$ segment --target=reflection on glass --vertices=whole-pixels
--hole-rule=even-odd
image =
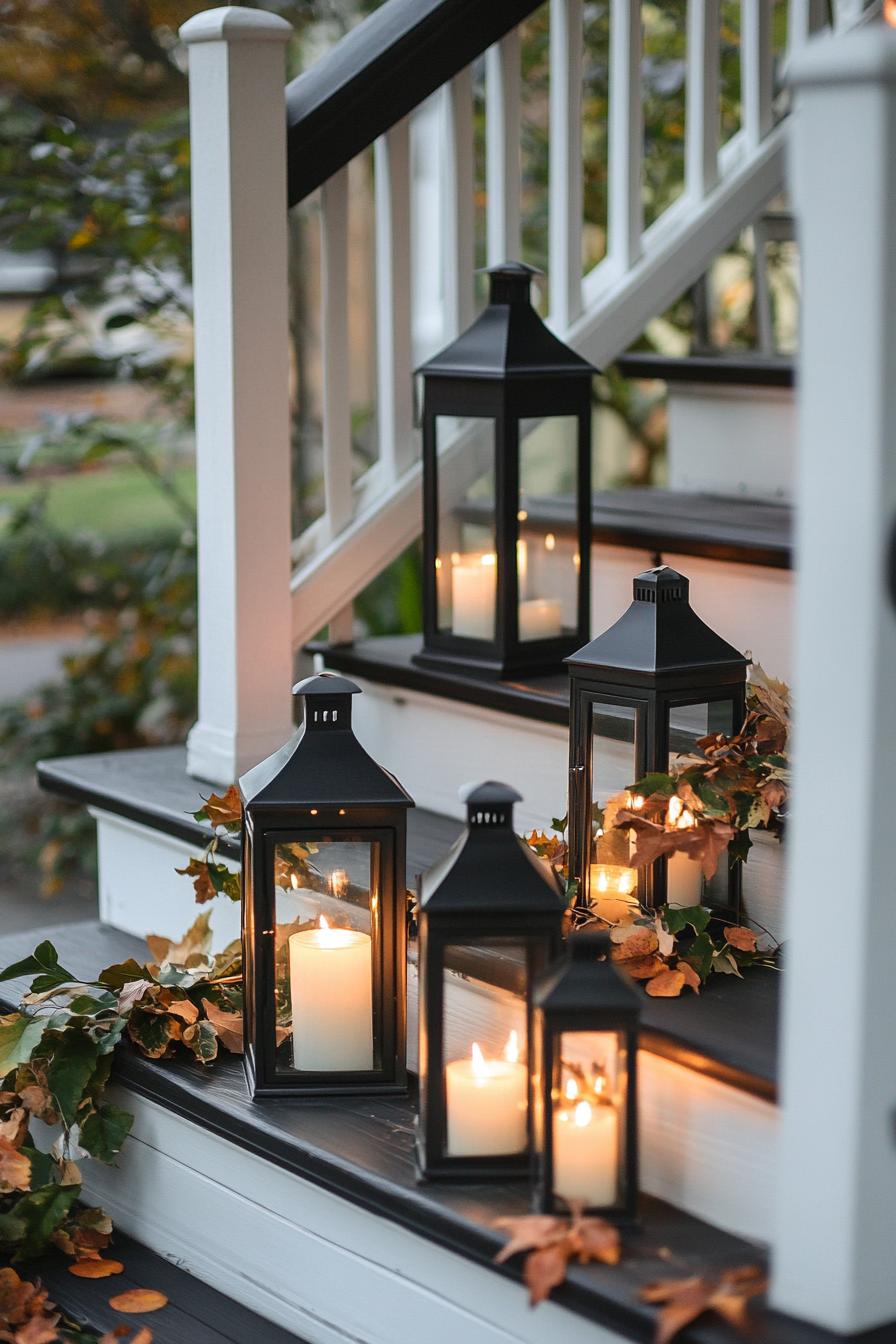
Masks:
[[[598,915],[610,922],[616,922],[633,914],[637,905],[637,872],[628,866],[632,847],[630,832],[615,827],[613,811],[622,803],[636,810],[644,801],[626,792],[638,773],[636,757],[637,713],[635,708],[594,702],[592,706],[592,831],[588,881],[588,899]]]
[[[497,566],[495,516],[495,468],[494,421],[486,418],[460,421],[453,417],[436,417],[437,448],[460,436],[461,448],[453,461],[453,470],[441,470],[438,484],[439,502],[438,534],[435,559],[438,628],[467,638],[491,640],[495,637],[497,593]]]
[[[723,701],[675,706],[669,712],[669,769],[680,768],[684,757],[700,753],[699,742],[706,737],[721,733],[729,735],[734,731],[732,701]],[[666,860],[666,902],[678,907],[691,907],[706,902],[712,905],[714,891],[718,894],[719,903],[727,904],[727,864],[723,861],[711,883],[705,884],[700,864],[679,851]],[[674,796],[670,801],[666,823],[668,827],[684,831],[696,826],[695,816]]]
[[[618,1202],[625,1135],[622,1121],[624,1096],[624,1048],[616,1032],[562,1033],[558,1040],[555,1057],[558,1061],[552,1093],[553,1115],[553,1171],[554,1193],[569,1202],[582,1201],[589,1207],[608,1207]]]
[[[575,518],[576,474],[578,423],[575,416],[554,416],[541,419],[525,419],[520,422],[520,507],[518,516],[520,535],[517,549],[519,638],[521,642],[557,637],[567,628],[575,628],[577,624],[578,553],[576,542],[558,536],[549,527],[536,525],[539,513],[568,512],[571,519]]]
[[[525,1000],[512,988],[523,983],[525,949],[495,942],[488,953],[483,947],[449,946],[445,952],[444,1015],[443,1025],[446,1114],[446,1154],[453,1157],[519,1154],[527,1147],[528,1080]],[[497,959],[496,975],[491,963]]]
[[[276,901],[275,953],[277,976],[278,1057],[282,1066],[304,1071],[323,1072],[367,1071],[377,1066],[374,1033],[374,989],[375,945],[378,938],[378,902],[379,842],[324,838],[314,841],[279,843],[274,850]]]

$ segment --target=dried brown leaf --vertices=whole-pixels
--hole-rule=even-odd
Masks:
[[[584,1264],[593,1260],[609,1265],[618,1265],[621,1255],[621,1247],[619,1229],[605,1220],[597,1217],[578,1218],[574,1223],[571,1235],[573,1250],[580,1263]]]
[[[166,1306],[168,1302],[167,1296],[160,1291],[144,1288],[133,1288],[109,1299],[109,1304],[114,1310],[128,1314],[141,1314],[156,1311]]]
[[[121,1344],[129,1333],[130,1327],[126,1325],[119,1325],[99,1338],[98,1344]],[[147,1327],[141,1327],[130,1339],[126,1344],[152,1344],[153,1336],[151,1330]]]
[[[58,1116],[52,1095],[46,1088],[37,1084],[31,1084],[21,1088],[20,1097],[23,1104],[31,1114],[49,1124],[58,1124]]]
[[[685,976],[681,969],[666,969],[649,981],[646,986],[646,993],[652,997],[679,997],[685,984]]]
[[[53,1344],[60,1339],[57,1328],[59,1313],[48,1316],[33,1316],[22,1326],[17,1329],[14,1338],[15,1344]]]
[[[655,954],[631,960],[625,960],[620,963],[620,969],[636,980],[650,980],[666,970],[666,963]]]
[[[125,984],[119,992],[118,1009],[120,1014],[125,1015],[138,1003],[143,999],[146,994],[156,988],[155,982],[147,979],[138,979]],[[160,944],[167,943],[168,940],[157,939],[151,934],[150,939]]]
[[[89,1279],[99,1279],[122,1273],[125,1266],[117,1260],[96,1258],[79,1260],[68,1266],[68,1272],[77,1277]]]
[[[180,966],[184,965],[189,957],[196,955],[207,956],[211,947],[212,933],[210,927],[211,912],[205,911],[198,916],[179,942],[156,935],[148,935],[146,940],[152,954],[159,962],[167,961],[172,964]]]
[[[0,1137],[0,1193],[9,1193],[13,1191],[26,1191],[30,1190],[31,1162],[29,1157],[17,1149],[8,1139]]]
[[[232,783],[223,795],[218,795],[213,792],[205,802],[202,810],[206,813],[210,824],[214,827],[240,821],[242,817],[242,806],[238,789]]]
[[[210,1000],[203,998],[202,1003],[206,1016],[214,1028],[220,1042],[223,1047],[232,1053],[242,1054],[244,1046],[243,1018],[241,1014],[228,1012]]]
[[[750,1326],[748,1310],[749,1299],[766,1290],[768,1280],[758,1266],[744,1266],[731,1269],[712,1277],[694,1276],[688,1279],[664,1280],[648,1285],[641,1292],[642,1300],[660,1306],[653,1344],[668,1344],[688,1325],[705,1312],[712,1312],[722,1317],[739,1332],[746,1334]]]
[[[757,935],[753,930],[739,926],[733,926],[725,929],[725,937],[729,946],[745,952],[752,952],[756,951]]]
[[[635,926],[632,931],[621,944],[615,945],[611,951],[611,958],[615,961],[624,961],[647,956],[656,952],[659,945],[657,935],[653,928]]]
[[[533,1214],[514,1217],[505,1217],[495,1220],[494,1226],[506,1231],[509,1238],[508,1242],[495,1257],[495,1263],[502,1264],[517,1253],[548,1247],[563,1239],[568,1234],[568,1224],[566,1220],[555,1216]]]
[[[28,1114],[23,1106],[16,1106],[10,1110],[5,1118],[0,1121],[0,1138],[6,1139],[14,1148],[20,1148],[25,1139],[28,1126]]]
[[[700,977],[692,966],[687,962],[683,961],[679,961],[675,969],[679,971],[684,977],[684,983],[696,993],[700,994],[701,984]]]
[[[531,1251],[526,1258],[523,1269],[523,1279],[529,1291],[530,1305],[534,1307],[547,1298],[554,1287],[558,1286],[565,1280],[570,1251],[568,1241],[565,1237],[562,1242],[540,1249]]]

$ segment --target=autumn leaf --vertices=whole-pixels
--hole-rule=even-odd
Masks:
[[[757,936],[753,930],[739,926],[733,926],[725,929],[725,938],[729,946],[745,952],[756,952]]]
[[[635,980],[650,980],[666,970],[666,964],[660,957],[653,955],[629,960],[625,960],[620,963],[620,969]]]
[[[666,969],[649,981],[646,986],[646,993],[652,997],[679,997],[686,982],[684,971],[677,969]]]
[[[0,1137],[0,1195],[14,1191],[29,1191],[31,1176],[31,1159],[7,1139]]]
[[[16,1344],[55,1344],[60,1338],[57,1328],[60,1314],[54,1314],[50,1316],[33,1316],[21,1327],[17,1329],[14,1339]]]
[[[767,1284],[764,1274],[758,1267],[748,1266],[726,1271],[719,1276],[693,1276],[687,1279],[663,1280],[646,1286],[641,1292],[642,1301],[660,1306],[653,1344],[668,1344],[686,1327],[707,1311],[719,1315],[743,1334],[749,1328],[748,1300],[765,1291]]]
[[[562,1239],[568,1234],[568,1223],[566,1219],[550,1215],[531,1214],[517,1217],[505,1217],[495,1220],[494,1226],[508,1232],[509,1238],[507,1243],[495,1257],[495,1263],[502,1264],[515,1254],[549,1246]]]
[[[654,927],[658,942],[658,954],[663,957],[668,957],[673,954],[675,946],[675,934],[667,928],[662,914],[658,912],[655,917]]]
[[[80,1260],[68,1266],[68,1272],[77,1277],[89,1279],[99,1279],[123,1273],[124,1266],[120,1261],[97,1258]]]
[[[19,1095],[23,1104],[32,1115],[52,1125],[58,1123],[58,1116],[52,1096],[46,1088],[37,1084],[30,1084],[21,1088]]]
[[[244,1041],[243,1018],[241,1014],[228,1012],[210,1000],[202,999],[202,1006],[209,1021],[212,1025],[222,1046],[232,1053],[239,1054],[243,1053]]]
[[[155,988],[155,981],[143,978],[130,981],[123,985],[119,992],[118,1003],[118,1011],[122,1016],[126,1016],[136,1004],[140,1002],[148,992]]]
[[[10,1110],[4,1119],[0,1120],[0,1139],[5,1139],[15,1148],[20,1148],[27,1134],[28,1124],[28,1115],[24,1106],[16,1106]]]
[[[183,966],[191,956],[199,955],[205,957],[210,953],[212,935],[210,924],[211,912],[202,912],[179,942],[156,935],[148,935],[146,940],[151,952],[158,962],[167,962],[174,965]]]
[[[523,1280],[529,1291],[530,1303],[533,1307],[548,1297],[552,1289],[562,1284],[565,1279],[570,1250],[565,1239],[559,1243],[532,1251],[527,1255],[523,1269]]]
[[[165,1294],[156,1290],[141,1288],[133,1288],[109,1299],[109,1304],[114,1310],[127,1314],[142,1314],[159,1310],[167,1305],[168,1299]]]
[[[120,1326],[113,1330],[105,1333],[100,1337],[98,1344],[152,1344],[153,1336],[151,1330],[147,1327],[142,1327],[133,1335],[129,1341],[124,1340],[128,1332],[128,1327]]]
[[[696,993],[700,994],[701,981],[699,976],[693,967],[687,962],[683,960],[679,960],[675,969],[684,976],[684,983]]]
[[[656,952],[659,944],[656,932],[651,928],[636,925],[625,940],[611,949],[611,959],[618,962],[644,957]]]
[[[224,826],[229,828],[242,822],[242,805],[238,788],[231,783],[223,796],[211,793],[201,809],[192,815],[198,821],[207,820],[212,827]]]
[[[570,1234],[573,1251],[580,1263],[585,1264],[591,1261],[596,1261],[609,1265],[617,1265],[621,1257],[621,1246],[619,1230],[616,1226],[603,1219],[595,1217],[582,1217],[575,1220]]]

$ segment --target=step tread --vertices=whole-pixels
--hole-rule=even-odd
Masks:
[[[715,975],[699,997],[689,994],[677,1000],[644,999],[642,1020],[644,1045],[652,1052],[765,1099],[774,1099],[776,1093],[779,986],[779,971],[754,969],[742,980]],[[69,798],[111,812],[202,846],[211,834],[208,827],[191,819],[199,796],[212,790],[186,775],[186,753],[181,746],[56,759],[39,764],[39,776],[44,787]],[[411,885],[448,848],[462,828],[458,821],[415,807],[408,816],[408,880]],[[349,650],[334,650],[327,660],[337,669],[369,676],[367,665],[357,665],[368,645],[393,641],[363,641]],[[238,859],[239,846],[231,839],[220,848]]]
[[[153,1344],[247,1344],[303,1344],[299,1337],[262,1317],[116,1229],[108,1255],[124,1263],[123,1274],[103,1280],[78,1279],[67,1272],[70,1261],[59,1253],[46,1256],[21,1267],[22,1274],[40,1278],[56,1305],[81,1324],[96,1331],[109,1331],[126,1322],[134,1327],[146,1325],[152,1330]],[[148,1315],[126,1317],[109,1306],[109,1298],[136,1287],[158,1289],[168,1297],[167,1307]],[[197,1235],[201,1236],[201,1221],[197,1226]],[[177,1248],[171,1247],[171,1255],[176,1256]]]

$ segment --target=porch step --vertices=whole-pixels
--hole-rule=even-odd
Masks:
[[[636,1299],[641,1284],[670,1270],[655,1256],[659,1247],[681,1273],[761,1260],[756,1246],[654,1198],[643,1199],[642,1223],[620,1268],[575,1267],[554,1301],[530,1313],[519,1285],[519,1264],[497,1268],[492,1260],[503,1239],[493,1219],[528,1211],[525,1185],[418,1185],[412,1159],[414,1109],[412,1099],[354,1098],[253,1104],[247,1096],[240,1060],[226,1057],[212,1070],[182,1062],[151,1063],[125,1045],[116,1055],[115,1100],[136,1114],[135,1125],[116,1170],[89,1163],[87,1200],[103,1204],[121,1229],[181,1269],[313,1344],[418,1344],[454,1344],[459,1328],[471,1344],[537,1344],[547,1338],[574,1344],[650,1339],[654,1313]],[[60,945],[73,972],[87,977],[103,965],[145,952],[137,939],[99,925],[63,926],[46,934]],[[767,1311],[754,1338],[758,1344],[820,1344],[836,1337]],[[0,965],[27,954],[33,939],[20,934],[0,941]],[[709,1320],[687,1334],[694,1344],[722,1344],[728,1335]],[[25,982],[4,986],[5,1006],[16,1003]],[[251,1329],[240,1338],[275,1339]]]
[[[184,1258],[179,1248],[171,1245],[160,1255],[116,1227],[109,1253],[125,1265],[122,1275],[99,1281],[73,1277],[68,1271],[69,1260],[60,1253],[43,1257],[19,1268],[23,1274],[39,1278],[58,1307],[79,1324],[98,1333],[112,1330],[126,1322],[134,1328],[145,1325],[152,1330],[153,1344],[248,1344],[309,1344],[304,1340],[213,1288],[183,1268]],[[167,1307],[148,1316],[124,1317],[109,1306],[109,1297],[134,1288],[150,1288],[163,1292],[168,1299]]]

